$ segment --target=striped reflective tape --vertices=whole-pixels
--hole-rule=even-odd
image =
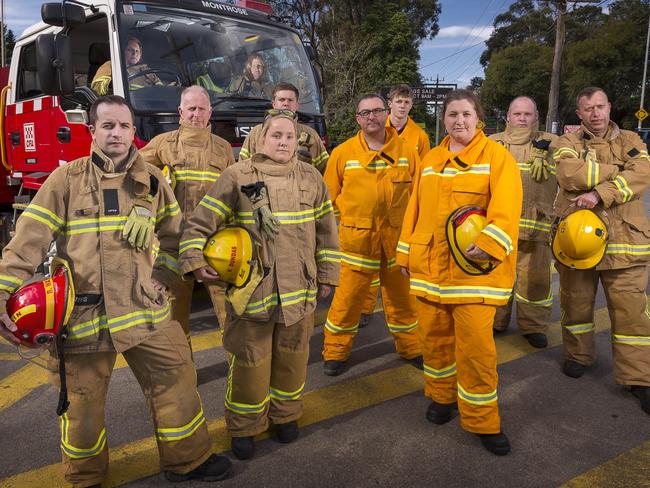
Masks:
[[[236,361],[235,355],[230,355],[228,376],[225,400],[224,399],[225,408],[237,414],[245,415],[248,414],[256,414],[264,412],[270,400],[270,393],[259,403],[246,403],[236,402],[232,400],[232,377]]]
[[[579,153],[575,150],[573,148],[567,147],[561,147],[556,150],[553,154],[553,158],[555,159],[559,158],[563,156],[570,156],[575,158],[579,158]]]
[[[515,297],[518,302],[525,303],[534,306],[547,307],[551,307],[553,303],[552,291],[546,299],[534,301],[535,300],[530,300],[515,292]]]
[[[509,235],[504,231],[494,224],[488,224],[481,232],[491,237],[501,245],[506,251],[506,255],[510,254],[514,250],[513,246],[512,241]]]
[[[302,395],[305,386],[304,382],[297,390],[290,392],[285,391],[275,388],[271,386],[269,393],[271,398],[278,400],[298,400]]]
[[[358,160],[350,160],[345,162],[344,171],[346,171],[356,169],[363,169],[363,167]]]
[[[641,256],[650,255],[650,244],[638,245],[629,244],[609,243],[606,250],[606,254],[611,255],[616,255],[627,254],[635,256]]]
[[[425,363],[423,367],[424,374],[429,377],[434,379],[438,379],[450,377],[457,374],[457,366],[455,361],[453,364],[437,369],[430,366]]]
[[[329,158],[329,154],[327,151],[323,151],[321,154],[312,159],[312,165],[316,167],[320,166],[324,161],[325,159]]]
[[[650,346],[650,336],[636,336],[616,334],[612,334],[613,336],[613,342],[617,344],[631,345],[640,346]]]
[[[203,250],[207,241],[207,238],[195,238],[186,240],[179,242],[179,255],[191,249],[195,249],[200,251],[204,251]]]
[[[125,216],[117,216],[115,217],[102,217],[87,219],[72,220],[67,222],[63,233],[66,235],[76,235],[88,233],[109,232],[122,231],[129,217]]]
[[[531,170],[530,163],[525,162],[523,163],[517,163],[517,165],[520,171],[529,173]],[[554,175],[554,177],[557,173],[557,168],[555,164],[549,163],[547,167],[548,170],[550,175]]]
[[[372,281],[370,286],[374,288],[375,287],[379,287],[381,283],[380,280],[380,278],[377,278]]]
[[[194,434],[200,426],[206,422],[202,407],[198,414],[189,422],[183,426],[171,428],[156,428],[156,438],[161,441],[166,441],[166,442],[182,440]]]
[[[369,259],[356,256],[341,252],[341,262],[351,266],[356,266],[372,270],[379,270],[381,266],[381,260],[377,259]]]
[[[212,197],[206,194],[203,198],[198,204],[216,213],[225,219],[232,214],[232,210],[227,204],[222,201]]]
[[[82,448],[74,446],[69,442],[69,421],[68,414],[66,413],[60,417],[61,431],[61,441],[60,445],[63,452],[72,459],[82,459],[97,456],[105,449],[107,437],[105,427],[100,432],[98,438],[94,445],[88,448]]]
[[[341,259],[341,254],[339,251],[331,249],[324,249],[316,252],[316,258],[317,262],[332,262],[339,263]]]
[[[623,196],[623,203],[629,202],[634,196],[633,192],[630,188],[626,180],[623,176],[619,175],[613,180],[615,185],[618,190]]]
[[[181,272],[180,271],[180,266],[178,260],[173,256],[164,252],[160,252],[156,258],[155,263],[156,266],[160,266],[168,269],[174,273],[180,276]]]
[[[393,333],[407,332],[416,329],[418,325],[418,321],[416,319],[416,321],[410,324],[396,324],[387,322],[387,326],[390,332]]]
[[[459,381],[457,384],[458,393],[458,397],[462,400],[469,403],[480,406],[488,405],[488,404],[496,402],[498,399],[497,391],[496,389],[488,393],[478,393],[470,392],[463,388]]]
[[[563,324],[563,326],[566,330],[574,335],[578,335],[595,331],[594,323],[583,323],[570,325]]]
[[[471,166],[466,170],[459,170],[455,168],[449,167],[444,168],[442,172],[437,172],[431,167],[427,167],[423,169],[421,176],[431,176],[450,177],[454,177],[458,175],[469,174],[475,174],[490,175],[490,163],[485,164],[476,164]]]
[[[216,182],[220,176],[220,172],[209,171],[191,170],[173,170],[176,177],[176,181],[201,181]]]
[[[342,326],[336,325],[330,321],[329,317],[326,322],[324,327],[329,331],[334,334],[347,333],[356,333],[359,327],[359,323],[354,324],[350,326]]]
[[[591,159],[587,161],[587,187],[591,189],[597,185],[599,181],[599,164]]]
[[[12,293],[18,289],[24,282],[23,280],[7,275],[0,275],[0,290],[3,290]]]
[[[519,223],[520,228],[535,230],[548,233],[551,230],[552,226],[550,223],[530,219],[520,218]]]
[[[398,241],[397,249],[397,252],[400,252],[408,255],[410,252],[410,244],[402,241]]]
[[[242,159],[242,158],[246,159],[250,158],[251,154],[249,150],[245,148],[242,147],[240,151],[240,153],[239,158]]]
[[[156,222],[158,223],[165,218],[170,216],[174,216],[180,213],[180,208],[177,202],[172,202],[164,207],[158,211],[156,218]]]
[[[435,296],[453,298],[477,297],[495,299],[501,299],[508,300],[512,292],[512,288],[500,288],[484,286],[444,286],[432,283],[420,279],[410,278],[410,286],[412,290],[422,291]]]
[[[32,203],[23,211],[21,215],[32,219],[47,225],[53,232],[58,233],[65,227],[65,221],[50,210],[44,207]]]

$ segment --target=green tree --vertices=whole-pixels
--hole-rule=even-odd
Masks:
[[[8,66],[11,60],[12,54],[15,44],[15,35],[11,29],[7,29],[5,24],[4,38],[5,46],[5,59]]]

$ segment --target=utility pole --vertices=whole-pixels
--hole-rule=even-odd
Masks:
[[[549,95],[549,103],[546,120],[546,132],[558,133],[558,110],[561,67],[565,40],[565,19],[567,11],[567,0],[557,0],[556,3],[558,12],[556,26],[555,46],[551,77],[551,81]],[[571,2],[575,4],[582,3],[595,3],[600,0],[575,0]]]
[[[438,106],[438,102],[436,99],[435,104],[435,118],[436,122],[435,135],[435,144],[437,145],[439,142],[439,127]],[[437,74],[436,79],[436,91],[438,88],[439,82],[439,78]]]
[[[0,59],[0,67],[5,67],[5,34],[4,11],[4,0],[0,0],[0,52],[1,50]]]
[[[648,53],[650,42],[650,17],[649,19],[648,26],[648,30],[646,42],[645,60],[644,63],[643,76],[641,89],[640,106],[640,110],[644,109],[644,101],[646,81],[647,70],[648,58]],[[642,129],[642,119],[638,119],[638,129]]]

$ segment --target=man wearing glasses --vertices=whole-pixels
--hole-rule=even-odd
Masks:
[[[394,338],[397,351],[401,357],[420,367],[422,363],[421,348],[417,333],[417,319],[410,299],[408,278],[402,275],[395,263],[395,254],[404,214],[409,199],[412,179],[420,159],[414,148],[402,141],[393,127],[386,126],[387,114],[385,100],[375,93],[362,96],[357,105],[356,120],[361,130],[353,137],[334,149],[324,176],[335,210],[340,216],[339,232],[341,255],[341,274],[340,283],[332,302],[324,329],[324,374],[334,376],[341,374],[351,351],[353,339],[358,329],[363,300],[368,294],[374,275],[379,274],[387,325]]]
[[[323,142],[317,133],[312,127],[298,123],[297,130],[298,146],[296,150],[298,159],[314,166],[322,174],[324,173],[329,156]],[[295,118],[300,105],[299,102],[299,90],[292,84],[283,82],[277,84],[274,88],[272,98],[272,103],[273,109],[269,110],[273,115],[277,115],[276,111],[289,111],[293,113]],[[251,129],[242,146],[239,157],[239,161],[250,158],[257,150],[261,132],[262,124],[259,124]]]

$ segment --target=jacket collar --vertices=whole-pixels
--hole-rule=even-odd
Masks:
[[[211,124],[203,128],[199,128],[193,127],[180,120],[180,126],[178,130],[178,135],[180,142],[185,143],[191,146],[205,146],[205,144],[211,140]]]
[[[264,174],[274,176],[279,176],[286,175],[293,171],[297,164],[297,159],[295,155],[286,163],[279,162],[272,159],[266,155],[258,152],[251,157],[250,163],[252,168]]]
[[[610,141],[616,138],[620,135],[620,130],[617,124],[616,124],[610,120],[607,131],[603,137],[601,138],[592,133],[584,124],[581,124],[581,129],[583,134],[583,138],[588,140],[595,139],[602,139]]]
[[[109,174],[122,174],[126,173],[128,178],[134,182],[135,196],[146,195],[149,193],[151,182],[150,174],[147,168],[147,164],[140,155],[136,148],[132,145],[129,151],[129,156],[122,172],[115,173],[114,162],[100,150],[98,146],[93,142],[91,146],[91,153],[90,157],[94,167],[101,173]]]
[[[439,147],[442,154],[441,160],[449,163],[457,169],[463,171],[470,169],[478,160],[489,141],[481,129],[476,129],[475,135],[468,145],[458,153],[453,153],[449,150],[450,136],[448,135],[444,138]]]
[[[525,127],[514,127],[508,123],[505,130],[503,139],[505,143],[519,145],[528,143],[534,139],[537,133],[537,127],[531,127],[529,128]]]
[[[401,142],[396,130],[392,126],[385,127],[386,137],[384,145],[379,151],[375,151],[369,148],[361,130],[357,134],[356,139],[364,154],[360,157],[360,163],[363,167],[367,167],[372,162],[378,160],[382,160],[392,167],[396,166],[401,155]]]

